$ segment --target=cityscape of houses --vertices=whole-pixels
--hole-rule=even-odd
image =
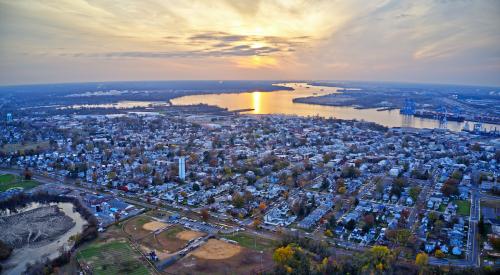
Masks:
[[[486,207],[485,214],[475,206],[482,196],[493,196],[499,192],[499,141],[465,132],[453,132],[441,129],[385,128],[372,123],[321,118],[272,115],[258,116],[185,114],[175,115],[143,112],[118,115],[62,115],[43,117],[23,116],[8,121],[0,131],[1,147],[0,168],[29,169],[41,175],[70,182],[83,188],[108,191],[109,195],[45,185],[45,189],[54,192],[76,192],[98,218],[103,228],[115,221],[142,212],[141,208],[125,202],[124,198],[173,207],[181,212],[207,210],[213,218],[270,232],[298,232],[312,238],[325,238],[337,245],[357,249],[377,244],[398,245],[442,258],[470,260],[479,252],[473,230],[478,222],[491,224],[495,237],[500,236],[500,222],[496,210]],[[27,149],[6,151],[9,144],[34,144]],[[8,190],[0,195],[1,200],[20,190]],[[492,249],[486,238],[483,248]]]

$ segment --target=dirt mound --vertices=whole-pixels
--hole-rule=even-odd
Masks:
[[[168,224],[161,222],[156,221],[153,221],[146,223],[142,226],[144,230],[153,231],[164,228],[167,226],[168,226]]]
[[[186,230],[187,231],[183,231],[176,234],[176,237],[181,240],[188,241],[195,239],[202,236],[205,236],[205,233],[200,232],[196,231]]]
[[[0,217],[0,240],[12,247],[17,248],[29,244],[39,243],[48,240],[55,239],[69,230],[75,225],[75,221],[70,217],[68,216],[55,205],[36,208],[6,217]]]
[[[191,253],[192,255],[202,259],[215,260],[220,260],[230,258],[237,255],[241,252],[242,248],[240,246],[231,244],[220,240],[213,239],[209,239],[207,243],[202,246]]]

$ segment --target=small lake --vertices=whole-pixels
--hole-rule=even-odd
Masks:
[[[63,234],[53,241],[49,243],[43,243],[42,245],[26,246],[13,250],[13,252],[9,258],[1,263],[4,269],[2,274],[15,275],[20,274],[25,270],[26,264],[35,262],[44,258],[54,259],[61,254],[61,249],[63,248],[70,249],[69,241],[70,237],[82,232],[87,222],[78,212],[74,211],[74,204],[67,202],[69,203],[49,203],[49,204],[33,203],[29,204],[25,207],[21,208],[20,207],[16,213],[5,212],[0,215],[4,216],[19,213],[44,206],[56,205],[68,216],[74,220],[75,224],[70,230]]]
[[[357,109],[353,107],[347,107],[325,106],[300,103],[294,103],[292,99],[296,98],[312,96],[319,96],[334,93],[336,93],[343,88],[331,87],[313,86],[306,83],[287,83],[278,85],[282,86],[293,87],[293,91],[286,90],[271,92],[257,92],[225,94],[211,94],[186,96],[170,100],[175,105],[205,104],[214,105],[231,110],[254,109],[246,114],[280,114],[306,116],[334,117],[340,119],[352,119],[363,120],[373,122],[390,127],[438,128],[447,128],[454,131],[459,131],[463,129],[465,123],[449,121],[444,125],[437,120],[401,115],[398,109],[386,111],[377,111],[377,109]],[[483,124],[483,127],[489,130],[493,127],[500,128],[499,125]],[[473,124],[469,123],[471,128]]]

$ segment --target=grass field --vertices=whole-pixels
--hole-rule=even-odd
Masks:
[[[15,176],[11,174],[3,174],[1,175],[0,176],[0,184],[9,183],[15,180]]]
[[[155,213],[145,213],[124,222],[123,227],[123,232],[134,240],[139,244],[142,251],[146,253],[155,250],[160,259],[166,258],[170,254],[178,251],[185,247],[191,236],[196,237],[196,232],[192,232],[179,225],[169,225],[165,223],[158,227],[158,229],[163,228],[167,228],[159,233],[154,234],[155,229],[153,228],[152,223],[161,223],[148,216]]]
[[[140,215],[142,216],[139,216],[135,218],[134,219],[136,225],[138,226],[142,226],[147,223],[151,221],[152,221],[152,219],[146,216]]]
[[[140,215],[124,222],[123,228],[124,232],[128,234],[131,238],[136,240],[144,237],[150,234],[152,232],[143,228],[144,224],[151,222],[153,219],[149,217],[144,215]]]
[[[276,241],[244,233],[238,232],[240,233],[231,234],[227,235],[223,235],[224,238],[238,242],[241,246],[251,249],[256,250],[269,251],[275,248],[276,244]]]
[[[113,241],[112,242],[100,244],[93,244],[78,252],[77,259],[81,262],[83,261],[92,267],[93,274],[100,274],[104,275],[111,274],[132,274],[136,275],[147,274],[151,274],[139,259],[140,256],[130,246],[126,241]]]
[[[185,230],[182,226],[175,226],[163,232],[166,237],[172,237],[172,238],[176,237],[177,234]]]
[[[155,249],[160,252],[171,253],[175,252],[185,247],[187,241],[178,238],[177,234],[186,230],[180,226],[176,225],[164,231],[157,235],[151,235],[141,240],[141,244],[151,249]]]
[[[24,189],[30,189],[35,187],[39,184],[35,181],[31,180],[24,181],[26,180],[21,180],[17,177],[11,174],[2,174],[4,175],[0,175],[0,192],[3,192],[8,190],[12,188],[20,187]]]
[[[457,200],[453,202],[458,206],[458,208],[457,213],[460,215],[469,216],[470,214],[470,205],[471,207],[470,201],[466,200]]]
[[[43,141],[41,142],[37,142],[24,144],[5,144],[2,149],[0,147],[0,152],[9,153],[13,153],[19,151],[25,151],[39,148],[42,149],[46,149],[50,146],[48,141]]]

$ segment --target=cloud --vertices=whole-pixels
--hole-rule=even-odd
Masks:
[[[187,38],[187,44],[194,45],[208,45],[205,43],[214,43],[210,45],[217,48],[232,47],[233,49],[250,48],[259,48],[263,51],[273,48],[273,52],[290,52],[294,50],[294,48],[308,42],[310,38],[309,36],[286,37],[274,36],[252,35],[237,35],[224,32],[204,32],[193,35]]]
[[[248,56],[265,56],[277,52],[281,52],[280,48],[265,46],[266,47],[253,48],[247,45],[236,46],[217,50],[206,49],[208,50],[192,51],[134,51],[114,52],[92,53],[74,53],[70,54],[64,53],[59,54],[59,56],[85,57],[100,58],[117,58],[121,57],[128,58],[191,58],[214,57],[225,57]]]
[[[254,16],[258,13],[261,2],[260,0],[246,1],[240,1],[226,0],[225,2],[231,7],[237,11],[244,16]]]
[[[232,42],[245,40],[249,37],[242,35],[232,35],[225,32],[204,32],[206,33],[202,33],[191,36],[189,39],[195,41],[211,41],[216,40],[214,41],[228,42]]]
[[[148,74],[160,77],[165,70],[173,78],[205,78],[209,77],[222,78],[267,78],[271,75],[303,78],[326,79],[336,78],[390,80],[462,81],[465,74],[467,81],[484,81],[485,76],[500,75],[495,62],[500,56],[500,16],[500,3],[496,0],[475,0],[453,1],[427,0],[416,1],[404,0],[318,0],[314,1],[294,0],[240,0],[236,1],[224,0],[129,0],[125,1],[103,0],[53,0],[49,1],[33,0],[16,1],[0,0],[0,66],[2,70],[0,82],[29,82],[35,75],[44,73],[39,64],[45,64],[54,70],[50,75],[51,79],[77,78],[81,75],[93,75],[97,67],[114,69],[106,74],[104,70],[99,72],[111,79],[118,77],[134,79],[149,78]],[[458,67],[475,69],[469,75],[453,69]],[[498,77],[490,77],[488,81],[499,83]],[[122,63],[133,64],[134,68],[124,68]]]
[[[146,51],[117,51],[109,52],[79,53],[61,53],[60,56],[86,57],[97,58],[116,58],[120,57],[131,58],[157,58],[161,59],[176,58],[192,58],[215,57],[261,56],[277,54],[285,54],[294,52],[296,47],[303,45],[310,37],[306,36],[288,37],[251,35],[237,35],[224,32],[210,32],[200,32],[187,37],[177,36],[163,36],[163,42],[167,44],[180,46],[181,48],[194,47],[194,49],[190,50]]]

